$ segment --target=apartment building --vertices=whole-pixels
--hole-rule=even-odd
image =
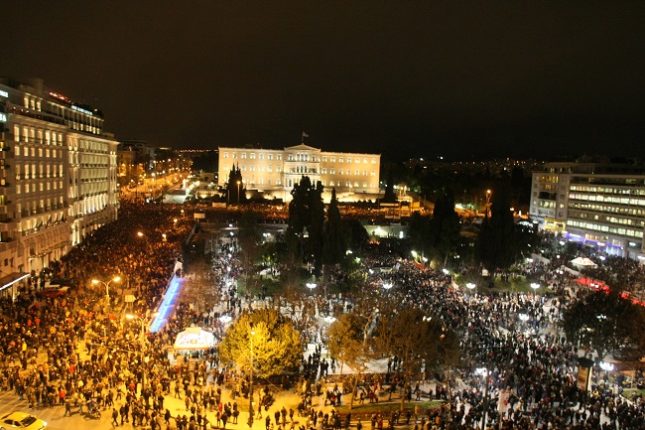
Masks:
[[[219,147],[218,184],[225,187],[229,172],[233,166],[239,166],[246,190],[259,192],[268,197],[275,197],[290,200],[290,191],[302,176],[309,176],[313,183],[320,181],[325,188],[324,198],[329,199],[331,190],[335,188],[339,199],[344,201],[376,199],[379,193],[380,154],[371,154],[336,152],[325,152],[318,148],[302,144],[281,149],[257,149],[226,147]]]
[[[645,226],[645,167],[604,163],[547,163],[543,170],[533,173],[530,213],[532,218],[538,221],[542,229],[563,233],[568,239],[582,242],[601,248],[610,254],[620,255],[645,260],[643,237]]]
[[[117,215],[116,158],[117,141],[110,135],[103,132],[103,118],[101,112],[88,106],[75,103],[59,93],[46,88],[41,80],[20,81],[8,79],[0,79],[0,220],[0,275],[37,271],[48,266],[50,262],[59,259],[93,230],[115,219]]]

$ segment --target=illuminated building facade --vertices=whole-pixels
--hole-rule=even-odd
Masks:
[[[22,82],[0,79],[0,144],[2,148],[0,170],[0,268],[4,273],[37,271],[48,266],[51,261],[58,260],[90,232],[116,218],[118,207],[116,181],[116,139],[103,132],[103,119],[100,111],[74,103],[64,96],[45,88],[41,80]]]
[[[336,189],[339,200],[364,200],[375,199],[379,194],[380,154],[369,154],[334,152],[324,152],[320,149],[302,144],[280,150],[219,147],[218,185],[225,186],[232,166],[240,166],[245,189],[260,192],[268,197],[282,198],[286,201],[290,199],[290,192],[302,176],[308,176],[314,184],[319,180],[325,188],[325,197],[328,201],[332,187]]]
[[[607,253],[637,258],[644,260],[643,234],[645,226],[645,168],[626,165],[591,163],[547,163],[542,171],[533,173],[530,213],[532,218],[538,221],[543,229],[562,232],[571,240],[585,242],[604,249]]]

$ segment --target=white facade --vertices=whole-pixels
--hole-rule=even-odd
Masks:
[[[533,173],[530,215],[538,221],[543,229],[562,232],[571,240],[584,242],[604,249],[609,253],[645,260],[643,237],[645,226],[645,170],[635,167],[592,163],[548,163],[543,171]]]
[[[3,79],[0,83],[0,144],[2,148],[0,170],[0,271],[7,273],[38,271],[64,255],[87,234],[99,226],[116,219],[118,204],[116,196],[116,141],[102,132],[103,120],[98,112],[86,106],[76,105],[63,96],[46,90],[41,83],[17,84]]]
[[[116,219],[118,203],[117,176],[117,141],[77,133],[68,133],[69,189],[68,195],[69,203],[69,218],[71,222],[71,238],[72,246],[77,245],[91,232]]]
[[[325,188],[327,200],[332,188],[335,188],[340,200],[365,200],[379,197],[380,154],[371,154],[328,152],[303,144],[287,147],[282,150],[219,147],[218,185],[225,186],[232,166],[239,166],[246,189],[261,192],[266,195],[289,200],[292,187],[304,176],[308,176],[313,183],[320,181]]]

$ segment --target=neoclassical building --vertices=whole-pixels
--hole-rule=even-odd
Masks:
[[[0,295],[4,284],[2,276],[40,270],[61,257],[93,231],[117,218],[118,206],[118,192],[116,178],[116,152],[118,143],[112,135],[103,131],[103,114],[97,109],[76,103],[63,95],[45,87],[42,80],[19,81],[0,77]]]
[[[218,184],[225,187],[229,172],[233,166],[239,166],[246,190],[262,193],[266,197],[275,197],[290,200],[290,191],[302,176],[309,176],[313,183],[320,181],[325,188],[324,197],[328,200],[332,188],[335,188],[340,200],[374,200],[379,194],[380,154],[370,154],[335,152],[323,152],[321,149],[301,144],[280,150],[219,147]]]

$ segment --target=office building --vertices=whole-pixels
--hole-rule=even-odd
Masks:
[[[218,185],[225,186],[232,166],[239,166],[246,190],[258,192],[269,198],[273,197],[290,200],[292,187],[304,176],[309,176],[313,183],[320,181],[325,188],[324,198],[328,201],[332,187],[336,189],[339,200],[349,201],[362,200],[375,200],[379,194],[380,154],[369,154],[334,152],[323,152],[321,149],[302,144],[282,149],[259,149],[224,147],[219,147]]]
[[[578,241],[598,247],[611,254],[644,259],[643,236],[645,225],[645,168],[641,166],[623,165],[604,163],[547,163],[543,170],[533,173],[530,211],[531,218],[538,221],[542,229],[563,233],[570,240]]]
[[[89,233],[116,218],[118,205],[116,178],[116,153],[117,141],[110,135],[103,132],[103,118],[101,112],[88,106],[75,103],[59,93],[46,88],[41,80],[19,81],[0,78],[0,145],[2,149],[0,156],[0,269],[3,275],[40,270],[61,257]]]

